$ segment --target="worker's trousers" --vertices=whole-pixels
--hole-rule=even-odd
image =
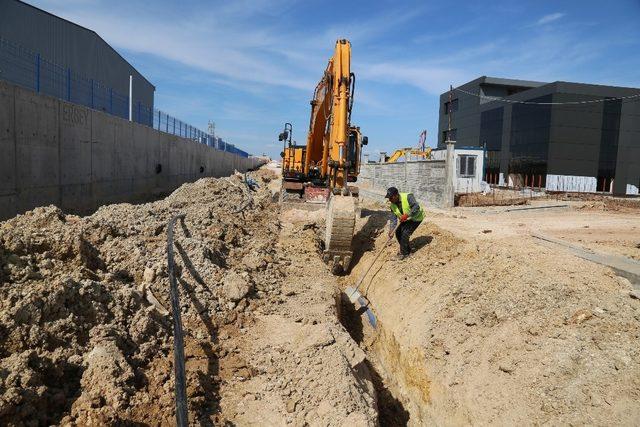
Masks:
[[[411,251],[410,247],[409,242],[410,237],[417,228],[420,225],[421,221],[417,221],[407,220],[399,225],[395,232],[395,234],[400,246],[400,250],[401,254],[405,255],[409,255]]]

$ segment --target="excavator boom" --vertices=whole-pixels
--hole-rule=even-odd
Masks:
[[[358,169],[360,158],[360,145],[366,144],[366,139],[351,137],[356,128],[351,126],[350,120],[355,84],[355,75],[351,71],[351,44],[346,40],[337,40],[333,56],[329,59],[328,64],[322,77],[314,91],[314,96],[311,102],[311,111],[304,168],[304,172],[308,175],[313,174],[315,168],[320,179],[326,181],[325,186],[336,192],[348,193],[347,183],[350,175],[354,177],[358,175],[352,171]],[[358,130],[357,136],[361,136]]]

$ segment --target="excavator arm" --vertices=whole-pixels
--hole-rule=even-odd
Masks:
[[[331,115],[331,97],[330,93],[331,89],[330,85],[331,75],[329,71],[329,65],[322,78],[315,88],[314,96],[310,103],[311,105],[311,111],[307,141],[306,150],[308,154],[304,166],[304,174],[309,175],[311,167],[315,167],[319,168],[323,171],[325,162],[323,161],[324,149],[323,149],[327,125]],[[326,172],[322,176],[326,174]]]
[[[359,160],[349,155],[348,145],[351,128],[350,123],[350,115],[353,102],[353,92],[355,81],[355,77],[350,68],[351,56],[351,46],[349,41],[342,39],[336,42],[334,54],[330,59],[323,75],[314,92],[314,97],[311,102],[311,111],[304,170],[307,176],[313,166],[318,167],[321,179],[327,179],[329,188],[345,191],[349,168],[356,165]]]

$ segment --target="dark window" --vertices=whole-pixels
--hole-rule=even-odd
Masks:
[[[490,151],[502,150],[503,119],[504,110],[502,106],[498,108],[481,112],[480,119],[481,119],[480,130],[480,141],[481,145],[486,145],[486,149]]]
[[[509,148],[510,154],[509,173],[529,175],[546,175],[551,125],[551,105],[539,103],[547,103],[553,101],[552,95],[547,95],[540,97],[526,100],[533,104],[515,104],[512,108]]]
[[[447,101],[444,105],[444,114],[447,115],[448,115],[451,106],[451,112],[455,112],[458,111],[458,99],[456,98],[451,101],[451,103]]]
[[[348,151],[347,158],[351,165],[349,170],[355,173],[356,171],[356,160],[357,152],[356,154],[357,146],[357,132],[350,132],[349,137]]]
[[[460,155],[458,159],[458,176],[463,177],[475,177],[475,172],[476,160],[477,156],[473,155]]]
[[[601,182],[603,178],[615,178],[616,163],[618,155],[618,142],[620,130],[620,124],[622,100],[609,100],[604,102],[602,117],[601,134],[598,165],[598,181]]]
[[[443,131],[443,135],[444,141],[450,140],[452,141],[456,141],[457,133],[457,129],[451,129],[451,131],[446,131],[448,130]]]

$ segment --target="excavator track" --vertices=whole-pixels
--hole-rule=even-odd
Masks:
[[[338,274],[348,271],[353,254],[352,247],[352,243],[355,226],[356,208],[356,199],[351,196],[333,195],[330,199],[327,207],[325,241],[325,250],[322,258],[330,265],[333,273]]]

